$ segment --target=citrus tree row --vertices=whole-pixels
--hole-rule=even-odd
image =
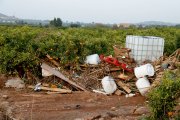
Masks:
[[[59,28],[45,28],[25,26],[0,26],[0,73],[13,73],[19,69],[31,69],[32,71],[36,71],[41,59],[45,58],[47,54],[54,58],[62,64],[77,63],[83,63],[85,56],[96,53],[99,54],[103,54],[108,55],[113,54],[113,49],[112,47],[114,44],[124,46],[125,44],[126,35],[136,35],[157,36],[165,38],[165,53],[170,54],[175,50],[176,42],[176,36],[180,31],[180,29],[167,27],[168,28],[149,28],[139,29],[135,28],[114,30],[109,28],[67,28],[63,29]]]

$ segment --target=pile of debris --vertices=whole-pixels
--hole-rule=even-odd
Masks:
[[[115,57],[94,54],[86,57],[86,64],[79,66],[78,70],[74,70],[64,71],[60,72],[58,68],[51,67],[45,63],[41,65],[43,72],[44,76],[49,76],[54,75],[55,79],[59,79],[60,83],[59,82],[53,86],[50,87],[54,89],[51,91],[55,91],[65,93],[71,93],[70,91],[78,90],[87,91],[92,91],[104,94],[112,94],[114,93],[118,95],[125,94],[132,96],[140,92],[144,96],[150,87],[155,87],[160,80],[163,74],[165,69],[176,70],[179,64],[180,59],[179,54],[180,50],[179,49],[172,54],[168,57],[162,57],[155,61],[150,63],[145,61],[143,64],[138,67],[134,60],[130,57],[129,52],[130,54],[131,50],[127,48],[118,48],[114,46]],[[57,63],[52,59],[49,60],[57,67]],[[43,88],[38,83],[39,88],[35,87],[35,91]],[[52,77],[46,77],[52,79]],[[51,89],[46,89],[49,90]]]
[[[112,55],[108,56],[101,55],[95,54],[87,56],[85,62],[86,64],[78,66],[78,69],[72,69],[66,70],[62,69],[58,62],[51,57],[52,56],[47,55],[48,62],[42,62],[41,66],[43,79],[39,79],[31,75],[26,79],[33,79],[37,82],[30,83],[32,84],[27,87],[38,91],[43,90],[48,91],[52,91],[49,93],[72,93],[72,91],[92,91],[97,93],[108,94],[114,94],[119,95],[126,94],[126,97],[131,97],[137,94],[141,93],[141,95],[146,95],[149,89],[155,87],[160,83],[162,75],[163,77],[164,70],[168,69],[171,70],[177,70],[178,67],[180,67],[180,49],[176,50],[173,54],[168,57],[161,56],[158,60],[152,62],[148,61],[144,61],[143,64],[139,65],[130,56],[131,49],[127,48],[120,48],[117,46],[113,46],[114,50],[114,58]],[[12,86],[10,81],[5,85],[8,87]],[[20,87],[24,87],[22,84]]]
[[[153,62],[153,65],[155,69],[155,75],[153,77],[149,78],[153,83],[151,86],[153,88],[159,85],[161,81],[161,77],[163,76],[165,70],[178,71],[176,70],[180,69],[180,48],[178,49],[168,57],[163,56],[157,60]]]

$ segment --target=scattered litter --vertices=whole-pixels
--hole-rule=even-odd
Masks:
[[[107,76],[103,78],[102,81],[102,86],[105,92],[109,94],[111,94],[115,92],[117,88],[117,86],[113,78],[109,76]]]
[[[92,54],[94,55],[90,55],[86,57],[86,59],[85,63],[89,64],[93,64],[96,65],[100,63],[100,59],[98,54]]]
[[[49,95],[56,94],[62,94],[62,92],[57,92],[49,91],[45,93]]]
[[[53,91],[53,92],[59,92],[59,93],[72,93],[72,91],[71,90],[61,89],[60,88],[49,88],[49,87],[44,87],[40,85],[39,84],[35,86],[28,86],[28,88],[31,88],[35,90],[37,89],[37,90]],[[39,86],[38,86],[39,85]],[[36,88],[36,89],[35,88]]]
[[[82,87],[78,85],[74,82],[70,80],[66,77],[59,71],[55,69],[54,69],[45,63],[41,63],[43,64],[41,65],[42,69],[44,69],[50,72],[54,75],[58,77],[72,85],[84,91],[85,91],[87,90]]]
[[[98,90],[93,90],[93,92],[102,94],[106,95],[109,94],[104,91],[100,89]]]
[[[130,97],[134,97],[136,95],[132,93],[129,94],[126,94],[125,96],[126,98]]]
[[[120,73],[118,76],[118,78],[122,79],[123,80],[129,80],[133,78],[135,76],[133,75],[125,75],[124,73]]]
[[[81,107],[81,105],[77,104],[75,105],[68,105],[64,106],[64,109],[69,109],[67,110],[74,109],[80,109]]]
[[[104,55],[101,55],[100,58],[101,60],[114,65],[117,66],[121,67],[122,69],[129,72],[133,72],[133,68],[131,68],[127,65],[129,64],[119,62],[118,59],[115,58],[111,56],[104,57]]]
[[[44,69],[42,69],[42,75],[43,77],[47,77],[53,75],[53,74]]]
[[[4,99],[8,99],[8,95],[2,95],[3,100]]]
[[[35,86],[34,91],[38,91],[41,90],[40,85],[41,87],[41,83],[37,83]]]
[[[77,78],[81,77],[76,73],[73,71],[73,73],[72,77]]]
[[[120,81],[119,81],[116,83],[128,93],[132,92],[131,91],[131,89],[124,83]]]
[[[134,59],[130,57],[130,55],[131,49],[127,48],[122,48],[116,45],[114,46],[113,46],[115,57],[120,61],[126,63],[130,63],[131,64],[134,60]]]
[[[119,96],[123,94],[123,91],[122,91],[118,89],[117,89],[114,94]]]
[[[5,84],[6,87],[11,87],[20,89],[25,88],[25,86],[24,81],[23,81],[19,78],[13,78],[9,80],[7,80],[7,82]]]
[[[168,63],[162,63],[161,66],[162,69],[164,70],[168,68],[170,64]]]
[[[111,107],[111,110],[114,111],[118,108],[115,107]]]
[[[47,87],[49,87],[49,84],[45,83],[42,83],[42,86]]]

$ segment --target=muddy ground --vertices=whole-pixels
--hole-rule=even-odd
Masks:
[[[6,115],[12,118],[20,119],[25,120],[67,120],[84,119],[103,118],[108,120],[112,118],[132,120],[139,118],[142,115],[148,113],[147,109],[145,106],[145,98],[141,96],[138,96],[130,98],[125,98],[125,96],[117,96],[115,95],[111,96],[107,96],[99,94],[87,92],[75,92],[71,94],[53,94],[49,95],[42,92],[37,93],[31,92],[18,91],[11,89],[6,89],[1,91],[1,109],[3,109]]]
[[[74,92],[71,94],[48,94],[44,92],[35,92],[31,90],[25,89],[20,90],[11,88],[5,88],[1,85],[5,83],[1,78],[0,101],[0,120],[9,120],[10,118],[16,120],[112,120],[136,120],[140,118],[149,113],[146,104],[146,99],[139,95],[127,99],[124,95],[122,96],[113,95],[109,96],[104,95],[90,92]]]

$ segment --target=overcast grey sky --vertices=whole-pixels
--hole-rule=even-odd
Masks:
[[[86,22],[91,22],[114,23],[131,22],[133,23],[145,21],[158,21],[171,22],[180,23],[180,0],[0,0],[0,13],[7,14],[5,15],[15,16],[19,18],[36,19],[52,19],[55,17],[60,17],[64,21],[70,21],[77,22],[75,21]]]

